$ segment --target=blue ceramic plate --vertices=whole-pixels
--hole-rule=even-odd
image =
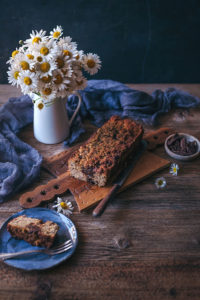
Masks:
[[[71,256],[75,250],[78,242],[77,233],[75,226],[69,218],[52,210],[44,208],[32,208],[30,209],[26,209],[15,214],[8,218],[2,226],[0,230],[0,253],[6,253],[22,251],[34,249],[42,249],[39,247],[31,246],[30,244],[22,240],[18,240],[12,237],[6,228],[8,222],[12,219],[18,216],[23,215],[30,217],[38,218],[44,221],[49,220],[53,221],[59,225],[59,229],[57,233],[53,246],[56,246],[60,244],[69,239],[71,239],[73,244],[72,248],[63,253],[51,256],[43,253],[39,253],[31,255],[25,255],[10,259],[5,260],[4,262],[9,265],[18,268],[30,271],[31,270],[42,270],[47,269],[59,264]]]

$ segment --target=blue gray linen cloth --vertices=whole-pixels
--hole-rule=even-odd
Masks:
[[[81,121],[87,118],[95,125],[99,127],[113,115],[118,115],[124,117],[129,117],[150,124],[155,124],[158,116],[169,111],[173,108],[186,108],[197,107],[200,103],[200,99],[182,91],[170,88],[165,91],[156,90],[150,95],[144,92],[132,89],[118,82],[107,80],[89,80],[86,89],[80,92],[82,99],[81,110],[73,122],[69,139],[65,141],[65,145],[70,145],[77,140],[80,135],[84,131]],[[6,200],[9,196],[31,183],[39,173],[42,160],[42,158],[38,151],[22,141],[17,137],[17,133],[25,126],[33,121],[33,109],[31,99],[27,96],[20,96],[22,97],[9,99],[7,103],[0,108],[0,202]],[[73,95],[68,98],[67,107],[69,118],[75,109],[78,99]]]

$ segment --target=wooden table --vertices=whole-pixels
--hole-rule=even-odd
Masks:
[[[27,272],[10,267],[0,261],[0,299],[64,299],[129,299],[140,300],[187,299],[200,300],[200,158],[192,162],[179,163],[180,171],[177,177],[170,175],[168,168],[120,194],[109,205],[101,218],[94,219],[90,211],[80,214],[72,196],[69,196],[75,208],[71,218],[78,230],[79,242],[76,252],[71,258],[60,265],[47,271],[37,271]],[[200,138],[200,109],[194,109],[189,111],[177,110],[160,118],[162,126],[175,127],[177,131],[190,133]],[[41,144],[34,139],[31,126],[29,126],[19,134],[22,139],[39,150],[44,157],[52,155],[63,150],[62,144],[49,146]],[[129,85],[134,88],[150,92],[157,88],[164,89],[171,86],[180,88],[200,97],[200,84],[143,84],[139,85]],[[4,222],[9,216],[21,210],[18,202],[21,192],[7,202],[0,205],[0,225]],[[5,103],[9,97],[18,96],[20,92],[8,85],[0,85],[0,104]],[[52,177],[42,170],[41,175],[32,186],[25,190],[31,190],[39,184],[45,183]],[[165,189],[159,190],[154,186],[155,179],[160,176],[164,176],[168,182]],[[155,151],[160,156],[168,158],[164,151],[163,146]],[[92,127],[86,124],[90,135]]]

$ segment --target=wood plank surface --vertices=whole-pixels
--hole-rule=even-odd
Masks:
[[[74,212],[71,218],[77,227],[79,238],[79,243],[76,251],[71,258],[55,268],[41,272],[37,271],[27,272],[10,267],[0,261],[0,300],[23,299],[87,299],[129,299],[140,300],[187,299],[200,300],[200,162],[200,158],[190,162],[178,162],[180,169],[178,177],[169,174],[169,169],[164,170],[141,183],[117,195],[100,218],[94,219],[91,214],[91,210],[80,214],[72,196],[67,194],[62,198],[71,200],[74,206]],[[189,133],[200,138],[200,109],[184,110],[179,109],[161,117],[160,122],[161,126],[172,127],[179,131]],[[45,184],[52,176],[42,170],[40,176],[33,184],[4,203],[0,204],[0,225],[12,214],[21,210],[18,200],[23,191],[29,191],[40,184]],[[19,135],[21,139],[38,149],[44,157],[51,156],[64,150],[63,145],[44,145],[36,141],[30,124]],[[200,97],[200,84],[140,84],[130,86],[150,93],[157,88],[165,89],[173,86],[180,88]],[[0,104],[5,103],[9,97],[14,97],[20,95],[19,91],[9,85],[0,85]],[[158,176],[165,176],[167,184],[164,190],[158,190],[155,186],[155,181]],[[162,146],[153,152],[164,158],[176,162],[167,156]],[[87,132],[82,139],[87,138],[95,128],[86,121],[85,125]],[[146,131],[157,128],[145,127]],[[48,206],[52,206],[51,202]]]

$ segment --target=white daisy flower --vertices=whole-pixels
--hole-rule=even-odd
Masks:
[[[59,91],[64,90],[66,88],[66,84],[68,84],[70,82],[64,75],[60,70],[55,70],[53,73],[53,80],[52,80],[55,86],[55,89]]]
[[[73,209],[74,209],[71,202],[69,201],[63,200],[62,198],[58,197],[57,198],[57,204],[53,206],[53,208],[57,208],[57,212],[60,213],[62,213],[68,216],[71,214],[72,214]]]
[[[46,31],[41,30],[38,32],[33,30],[31,34],[30,35],[30,39],[28,39],[24,41],[24,45],[25,47],[29,47],[33,49],[35,45],[39,44],[41,42],[45,42],[47,40],[47,36],[45,36],[46,32]]]
[[[21,89],[24,94],[28,94],[37,90],[38,83],[38,79],[37,79],[36,75],[28,70],[24,70],[26,71],[21,71],[19,77],[19,82]]]
[[[164,188],[166,185],[166,181],[164,177],[159,177],[161,178],[157,178],[155,182],[156,187],[159,189],[160,188]]]
[[[37,106],[39,110],[42,110],[44,106],[44,103],[40,100],[39,102],[38,100]]]
[[[19,85],[19,81],[20,69],[15,67],[16,66],[9,67],[9,70],[7,71],[8,77],[8,82],[12,85],[14,86],[15,85],[19,86],[17,85]]]
[[[43,59],[40,64],[39,62],[37,65],[37,71],[39,76],[42,77],[50,75],[51,77],[53,70],[57,70],[57,65],[54,59],[50,60]]]
[[[26,52],[25,53],[25,54],[28,60],[32,62],[34,61],[35,57],[34,53],[32,51],[28,51]]]
[[[80,79],[80,77],[76,79],[76,84],[77,90],[82,90],[86,88],[87,84],[87,80],[83,75]]]
[[[33,51],[33,53],[35,56],[37,61],[40,62],[44,59],[49,60],[53,59],[54,58],[60,54],[59,52],[59,48],[54,40],[50,40],[44,43],[42,42],[37,45]],[[38,57],[41,57],[39,60]]]
[[[71,90],[70,92],[67,85],[66,88],[57,92],[58,99],[59,98],[63,98],[63,99],[67,97],[71,94]]]
[[[51,84],[52,82],[52,76],[48,75],[49,76],[43,76],[39,78],[39,83],[40,87],[43,87],[47,84]]]
[[[72,73],[70,65],[70,63],[67,58],[66,56],[61,55],[59,56],[55,59],[55,60],[57,68],[58,69],[62,71],[64,73],[65,73],[69,74],[69,75],[66,76],[70,77],[70,74],[71,73]]]
[[[65,37],[63,37],[59,39],[58,44],[58,45],[61,49],[63,45],[66,44],[71,44],[72,40],[73,39],[69,36]]]
[[[25,54],[26,53],[19,53],[15,58],[12,65],[21,70],[26,71],[24,70],[29,70],[33,68],[35,63],[34,62],[34,61],[29,59]]]
[[[57,94],[57,92],[52,85],[47,84],[47,85],[42,86],[44,87],[40,87],[40,92],[42,100],[43,99],[47,101],[45,102],[51,101],[58,97]]]
[[[53,29],[54,30],[50,32],[50,38],[57,39],[61,37],[63,33],[63,30],[61,26],[57,26],[57,27]]]
[[[177,176],[178,174],[179,168],[178,164],[172,163],[174,164],[171,164],[170,168],[170,172],[173,176]]]
[[[21,53],[20,49],[17,48],[13,51],[12,52],[10,59],[5,63],[10,64],[11,64],[17,56]]]
[[[8,62],[10,65],[8,72],[8,80],[13,85],[20,85],[23,93],[35,93],[39,95],[37,101],[41,100],[38,104],[38,108],[42,109],[44,105],[51,104],[56,98],[61,97],[63,98],[76,91],[86,87],[87,81],[83,74],[83,69],[90,73],[91,75],[96,73],[101,66],[101,62],[98,55],[90,53],[85,56],[82,50],[78,51],[76,43],[72,41],[71,37],[62,37],[63,31],[62,26],[58,26],[51,31],[50,36],[46,36],[46,32],[42,30],[38,31],[32,31],[29,38],[24,42],[20,41],[20,47],[15,49],[12,53],[12,55]]]
[[[71,76],[72,76],[73,72],[72,68],[70,64],[65,64],[64,68],[60,69],[60,70],[64,75],[68,80]]]
[[[73,82],[73,86],[74,90],[80,90],[84,89],[87,85],[87,79],[83,76],[82,71],[78,70],[77,70],[73,73],[72,78]]]
[[[76,60],[76,56],[78,55],[78,52],[75,46],[67,44],[63,44],[62,48],[61,48],[63,56],[67,58],[65,59],[69,60],[67,61],[70,62],[74,60]]]
[[[82,62],[83,57],[84,53],[82,50],[78,50],[80,51],[77,51],[77,55],[76,56],[75,55],[76,61],[81,62]]]
[[[84,69],[92,75],[98,72],[98,71],[101,67],[101,61],[98,55],[90,53],[88,54],[83,56],[83,65]]]

